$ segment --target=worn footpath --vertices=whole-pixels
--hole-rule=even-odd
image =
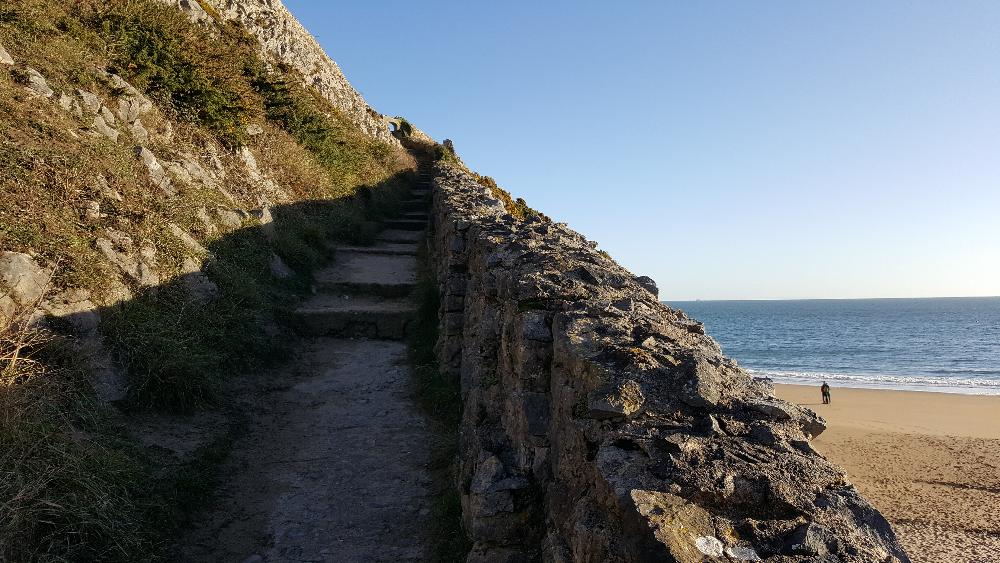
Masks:
[[[409,298],[416,281],[416,252],[427,223],[425,189],[416,189],[404,215],[388,223],[373,247],[339,247],[333,265],[316,276],[316,294],[292,314],[291,322],[302,337],[288,366],[268,375],[264,386],[268,391],[257,399],[250,425],[234,445],[233,452],[223,468],[224,482],[214,500],[174,549],[174,555],[182,561],[313,562],[426,561],[432,484],[426,468],[433,436],[427,421],[411,400],[406,346],[403,342],[416,307]]]

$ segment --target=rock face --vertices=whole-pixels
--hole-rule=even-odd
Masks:
[[[437,349],[444,370],[460,380],[464,403],[459,480],[465,527],[475,546],[468,561],[511,562],[741,561],[908,562],[888,523],[847,481],[844,473],[812,450],[808,440],[825,429],[822,419],[806,409],[773,398],[770,386],[754,380],[725,356],[699,323],[658,302],[652,280],[633,276],[572,230],[539,217],[517,222],[488,191],[463,172],[441,166],[435,181],[431,254],[441,292],[441,334]]]
[[[390,132],[389,121],[370,106],[348,81],[338,66],[325,52],[316,40],[279,0],[206,0],[202,2],[189,0],[159,0],[165,3],[177,6],[189,14],[192,19],[208,22],[216,16],[228,21],[236,21],[260,42],[262,50],[272,58],[290,66],[303,74],[306,84],[314,87],[328,100],[371,137],[390,143],[398,143]],[[206,12],[205,5],[214,10],[214,14]]]

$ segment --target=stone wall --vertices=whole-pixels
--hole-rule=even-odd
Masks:
[[[458,476],[465,528],[475,544],[469,562],[775,561],[908,562],[889,524],[848,482],[843,472],[814,451],[809,441],[825,429],[824,421],[809,410],[775,399],[770,384],[752,379],[705,334],[701,324],[660,303],[649,278],[636,278],[567,226],[539,218],[516,221],[490,191],[459,170],[441,166],[435,180],[431,247],[441,295],[441,334],[437,349],[444,370],[460,380],[464,404]]]
[[[390,133],[388,120],[368,104],[359,92],[349,83],[337,64],[330,58],[316,40],[279,0],[159,0],[165,3],[178,6],[194,20],[210,23],[216,17],[229,21],[239,22],[246,30],[260,42],[262,52],[271,59],[288,65],[302,74],[307,85],[314,87],[329,101],[370,136],[394,144],[398,142]]]

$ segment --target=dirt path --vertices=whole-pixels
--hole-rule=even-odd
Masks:
[[[429,554],[425,530],[429,530],[431,482],[427,469],[434,437],[425,418],[410,399],[410,369],[406,363],[405,335],[414,306],[407,298],[415,282],[415,255],[427,217],[419,209],[427,194],[417,191],[406,215],[390,223],[375,247],[341,249],[333,266],[315,276],[319,293],[294,314],[296,328],[303,336],[289,366],[268,375],[250,418],[251,425],[236,443],[224,469],[225,481],[212,505],[177,546],[173,557],[185,562],[328,562],[425,561]]]

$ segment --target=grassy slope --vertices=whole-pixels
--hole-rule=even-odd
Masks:
[[[94,248],[94,240],[111,227],[156,247],[164,285],[156,293],[131,286],[132,300],[103,312],[106,342],[130,376],[129,408],[186,411],[220,400],[218,393],[228,375],[281,358],[282,341],[264,330],[274,311],[303,291],[308,274],[328,257],[324,242],[334,237],[362,242],[374,232],[370,222],[394,210],[413,163],[400,149],[369,140],[285,68],[268,69],[244,34],[232,26],[209,31],[192,24],[179,13],[147,0],[79,1],[19,0],[0,6],[0,40],[20,64],[12,71],[0,70],[0,250],[34,253],[41,261],[58,266],[53,289],[83,288],[103,303],[117,284],[131,285]],[[15,326],[0,329],[0,561],[129,561],[153,558],[163,534],[177,524],[176,506],[200,495],[206,464],[221,455],[216,447],[199,453],[195,463],[178,469],[170,483],[156,481],[146,453],[124,437],[116,412],[96,401],[79,366],[56,335],[23,345]],[[244,174],[234,150],[247,145],[265,170],[289,196],[276,207],[273,237],[249,223],[235,232],[208,233],[192,214],[197,207],[232,206],[220,192],[201,186],[181,186],[178,197],[167,198],[149,182],[128,141],[116,144],[79,135],[83,123],[48,101],[27,96],[21,86],[24,64],[39,70],[57,91],[91,90],[109,102],[121,94],[99,79],[95,67],[118,73],[153,99],[158,109],[142,120],[150,131],[172,126],[175,140],[151,144],[157,156],[218,154],[229,172],[225,186],[247,210],[269,195]],[[171,221],[192,233],[217,257],[207,273],[222,290],[222,297],[208,306],[195,306],[174,276],[188,251],[168,232]],[[291,280],[275,282],[267,269],[273,251],[299,274]],[[108,199],[94,182],[99,174],[122,198]],[[102,217],[88,220],[84,211],[90,201],[100,201]],[[263,125],[262,135],[247,135],[248,124]]]

